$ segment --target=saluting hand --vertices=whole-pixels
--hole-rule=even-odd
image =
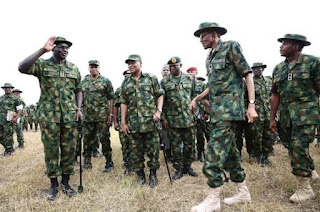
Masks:
[[[55,43],[54,45],[54,43],[56,39],[56,37],[54,36],[50,37],[49,39],[44,46],[43,49],[47,52],[51,51],[56,45]]]

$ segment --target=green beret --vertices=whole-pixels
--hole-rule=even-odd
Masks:
[[[258,63],[254,63],[252,67],[251,66],[252,69],[258,67],[266,68],[268,66],[260,62],[256,62]]]
[[[129,55],[128,59],[125,60],[125,63],[128,63],[128,61],[138,61],[142,62],[141,57],[140,55],[136,54],[131,54],[133,55]]]
[[[304,46],[308,46],[311,45],[311,42],[307,41],[307,40],[306,36],[301,35],[297,34],[285,34],[285,36],[281,38],[278,39],[279,42],[282,42],[284,40],[293,40],[301,42]]]
[[[227,30],[224,28],[220,26],[216,23],[212,22],[204,22],[199,25],[199,29],[198,30],[194,32],[194,34],[196,37],[200,37],[200,33],[201,34],[206,31],[212,30],[216,31],[221,35],[222,35],[226,34]]]
[[[168,62],[167,63],[168,65],[173,64],[181,63],[181,59],[179,57],[175,56],[171,58],[170,58]]]
[[[14,85],[13,87],[11,83],[6,83],[0,88],[14,88]]]
[[[69,47],[72,46],[72,42],[69,41],[62,37],[56,37],[56,39],[54,43],[55,44],[62,43],[66,43]]]
[[[98,60],[90,60],[89,63],[89,67],[91,65],[95,65],[99,66],[100,65]]]

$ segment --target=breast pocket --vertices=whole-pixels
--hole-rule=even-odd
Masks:
[[[57,79],[56,79],[58,76],[58,71],[54,70],[46,69],[44,69],[43,73],[42,71],[42,76],[44,80],[43,79],[42,86],[48,88],[56,87]]]
[[[211,77],[210,77],[212,82],[216,83],[223,82],[227,76],[225,72],[226,64],[225,59],[219,59],[221,60],[216,60],[211,63],[210,65],[211,71],[210,73]]]

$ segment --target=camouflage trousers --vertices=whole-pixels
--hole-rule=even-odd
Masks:
[[[106,159],[106,162],[112,162],[112,151],[110,139],[110,134],[109,127],[107,121],[101,121],[99,122],[84,122],[83,125],[83,129],[84,137],[83,142],[84,156],[86,161],[86,159],[90,159],[95,146],[97,145],[95,143],[98,136],[99,139],[102,144],[102,152]]]
[[[11,151],[13,151],[13,124],[10,122],[8,122],[4,125],[0,125],[0,142],[3,146],[6,152]]]
[[[282,143],[288,150],[289,155],[291,160],[292,173],[297,176],[310,177],[311,173],[314,169],[314,164],[309,151],[309,144],[313,142],[315,137],[315,130],[317,126],[315,125],[293,126],[285,127],[281,124],[278,129],[280,138]]]
[[[40,122],[41,128],[41,139],[44,146],[45,159],[46,165],[46,173],[50,179],[52,178],[60,176],[63,174],[71,175],[74,174],[74,162],[76,151],[76,146],[78,134],[77,126],[77,122],[60,123],[44,122]]]
[[[178,170],[184,167],[192,166],[191,165],[195,158],[195,128],[193,125],[192,127],[186,128],[168,128],[168,137],[171,143],[172,157],[172,159],[173,167]]]
[[[124,135],[120,129],[119,131],[119,139],[122,146],[121,148],[122,152],[123,159],[123,163],[125,167],[132,167],[131,164],[131,156],[130,156],[132,151],[131,150],[131,146],[130,142],[129,137],[125,136]]]
[[[196,128],[196,138],[197,142],[196,144],[197,148],[197,152],[203,152],[204,150],[205,142],[205,138],[208,142],[210,135],[210,129],[209,131],[210,124],[204,120],[200,121],[198,118]]]
[[[249,124],[249,130],[252,136],[252,156],[258,158],[267,157],[271,153],[273,149],[274,137],[271,132],[269,128],[270,121],[266,119],[267,120],[262,121],[256,120],[253,124]]]
[[[211,132],[210,139],[207,146],[207,152],[203,168],[203,172],[208,179],[207,184],[211,187],[215,188],[223,185],[223,181],[222,176],[224,169],[230,173],[230,177],[233,182],[237,182],[239,183],[244,181],[246,176],[244,171],[241,166],[240,161],[240,154],[237,148],[235,138],[235,129],[237,124],[242,124],[238,121],[219,121],[211,124]]]
[[[16,133],[17,137],[17,141],[19,144],[20,145],[24,144],[23,129],[22,130],[23,124],[23,118],[20,118],[20,123],[18,123],[14,124],[14,130]]]
[[[242,155],[243,141],[243,137],[245,138],[246,146],[247,153],[250,155],[252,154],[252,145],[253,147],[252,135],[249,129],[249,125],[247,121],[247,120],[243,121],[239,121],[239,124],[236,125],[235,130],[235,136],[237,148],[239,150],[240,154],[241,155]]]
[[[158,169],[160,166],[159,158],[160,142],[159,135],[157,131],[150,131],[152,132],[138,133],[130,133],[128,138],[130,143],[131,149],[131,164],[134,171],[137,171],[144,168],[145,166],[144,164],[145,158],[144,159],[145,152],[150,160],[147,162],[147,166],[151,169]]]

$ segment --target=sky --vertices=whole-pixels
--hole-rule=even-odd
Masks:
[[[82,77],[89,74],[88,65],[89,60],[96,59],[100,61],[100,73],[111,80],[114,89],[119,87],[123,79],[122,72],[127,69],[125,61],[130,54],[141,54],[143,64],[142,68],[143,72],[155,74],[161,81],[161,68],[173,56],[179,56],[182,61],[182,71],[185,72],[189,67],[194,66],[198,68],[199,76],[206,77],[205,59],[208,53],[193,34],[202,22],[215,22],[229,31],[220,38],[224,41],[234,40],[240,43],[245,57],[250,66],[255,62],[262,62],[267,65],[264,75],[271,75],[273,67],[285,59],[279,53],[280,43],[276,40],[288,33],[298,33],[306,36],[312,45],[303,49],[303,53],[319,56],[320,45],[319,12],[319,0],[270,0],[266,1],[240,0],[200,0],[196,1],[186,0],[163,0],[159,1],[145,0],[119,0],[115,1],[97,0],[57,0],[53,1],[43,0],[11,0],[0,2],[0,17],[2,29],[0,34],[1,46],[0,56],[2,64],[0,82],[1,87],[6,82],[12,83],[17,88],[23,91],[21,95],[27,105],[37,103],[40,93],[38,79],[33,76],[22,74],[18,71],[18,66],[21,61],[42,47],[51,36],[62,36],[73,42],[67,60],[77,65]],[[52,52],[43,54],[42,58],[51,58]],[[0,89],[0,95],[4,95],[4,91]]]

